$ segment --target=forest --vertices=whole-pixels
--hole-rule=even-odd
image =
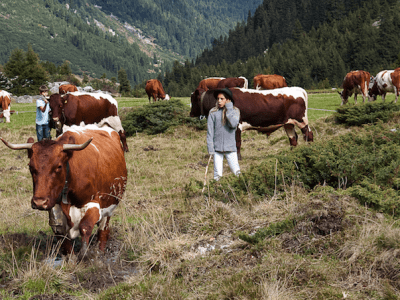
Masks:
[[[205,50],[195,61],[186,61],[184,66],[175,63],[172,71],[166,73],[165,77],[159,76],[169,94],[179,96],[186,95],[194,90],[201,79],[208,76],[219,76],[228,77],[245,76],[251,85],[254,76],[258,74],[278,74],[284,76],[290,86],[300,86],[307,89],[339,87],[346,73],[352,70],[363,69],[374,75],[382,69],[391,69],[400,66],[400,3],[396,1],[375,0],[363,1],[349,0],[331,1],[265,1],[247,21],[238,24],[235,29],[230,31],[229,36],[215,39],[211,48]]]

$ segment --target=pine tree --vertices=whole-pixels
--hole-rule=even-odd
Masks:
[[[120,93],[124,95],[128,95],[130,92],[131,88],[130,83],[127,76],[125,69],[121,68],[118,72],[118,80],[120,84]]]

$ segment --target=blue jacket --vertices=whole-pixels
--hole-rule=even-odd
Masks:
[[[240,112],[238,108],[234,107],[232,102],[229,102],[225,105],[227,109],[226,114],[226,121],[225,125],[222,124],[222,120],[223,108],[219,109],[216,107],[210,110],[207,122],[207,146],[209,154],[214,154],[214,152],[237,152],[235,136],[236,129],[239,123],[240,116]]]

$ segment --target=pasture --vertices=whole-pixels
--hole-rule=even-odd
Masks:
[[[57,246],[53,240],[47,212],[33,210],[30,205],[32,194],[32,183],[26,151],[13,151],[0,143],[0,173],[2,177],[0,188],[0,299],[29,299],[36,296],[40,299],[341,299],[398,299],[400,285],[389,284],[390,279],[397,282],[397,264],[383,255],[398,255],[388,250],[380,256],[374,241],[387,234],[397,249],[400,232],[397,224],[387,216],[380,215],[364,208],[353,198],[333,189],[320,187],[310,194],[299,186],[288,186],[285,193],[265,198],[261,201],[253,201],[250,194],[248,204],[227,203],[206,199],[200,193],[208,160],[206,145],[206,132],[180,126],[157,135],[138,134],[127,139],[130,152],[125,154],[128,171],[127,190],[111,221],[111,233],[105,254],[93,252],[89,260],[78,262],[73,258],[62,258],[55,253]],[[334,216],[338,208],[353,218],[339,234],[327,234],[316,241],[310,239],[310,247],[300,249],[293,245],[286,245],[278,238],[268,239],[263,245],[253,246],[238,238],[240,232],[252,233],[275,222],[282,221],[293,215]],[[331,116],[341,102],[339,95],[335,93],[309,94],[309,119],[315,142],[320,143],[353,129],[333,124]],[[252,132],[243,133],[241,171],[245,172],[268,156],[290,147],[284,130],[279,130],[268,137]],[[12,104],[12,110],[33,112],[12,114],[10,124],[0,123],[0,136],[11,143],[25,143],[30,136],[35,137],[35,104]],[[138,107],[149,104],[147,98],[117,98],[122,118],[126,107]],[[381,276],[362,262],[371,256],[376,256],[375,264],[392,269],[393,276]],[[224,176],[232,176],[224,161]],[[189,105],[191,99],[187,97],[178,99]],[[299,147],[307,147],[306,143],[299,138]],[[395,95],[389,94],[386,101],[393,101]],[[212,162],[207,177],[212,178]],[[298,233],[299,242],[305,237]]]

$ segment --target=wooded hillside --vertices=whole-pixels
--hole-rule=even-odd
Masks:
[[[221,76],[225,77],[244,76],[248,78],[250,84],[254,76],[260,73],[268,74],[276,73],[285,77],[290,86],[296,85],[306,88],[324,88],[340,86],[345,74],[351,70],[362,69],[374,74],[383,69],[395,68],[400,65],[400,3],[394,0],[386,1],[373,0],[365,1],[300,1],[265,1],[247,23],[240,24],[230,32],[229,37],[215,40],[212,48],[206,51],[193,63],[187,63],[184,67],[175,64],[172,72],[168,73],[164,81],[167,91],[171,94],[183,95],[182,87],[189,87],[185,94],[195,89],[199,81],[206,76]]]

